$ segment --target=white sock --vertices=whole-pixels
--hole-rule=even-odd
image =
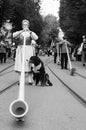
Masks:
[[[28,82],[32,83],[32,74],[28,74]]]

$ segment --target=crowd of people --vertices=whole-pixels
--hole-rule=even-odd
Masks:
[[[12,30],[11,32],[12,28],[12,25],[9,20],[6,20],[3,24],[0,30],[0,62],[2,63],[6,63],[6,60],[9,58],[13,58],[14,61],[15,55],[15,49],[16,49],[14,44],[12,44]]]

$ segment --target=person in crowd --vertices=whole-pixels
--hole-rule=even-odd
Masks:
[[[82,36],[83,40],[79,48],[78,49],[78,53],[81,53],[82,55],[82,62],[84,67],[86,64],[85,65],[86,59],[86,36],[84,36],[86,35]]]
[[[49,47],[47,51],[48,57],[50,56],[50,49]]]
[[[56,56],[57,60],[57,64],[60,65],[60,59],[61,61],[60,54],[60,49],[59,44],[60,40],[56,38],[56,42],[57,54],[57,58]]]
[[[1,41],[0,46],[0,60],[2,64],[3,62],[6,63],[6,47],[3,41]]]
[[[11,47],[11,51],[12,55],[11,56],[13,60],[14,61],[15,61],[16,49],[16,48],[14,41]]]
[[[76,49],[75,47],[72,53],[72,61],[76,61]]]
[[[66,39],[66,37],[63,37],[63,39],[60,43],[59,41],[60,50],[61,52],[60,51],[61,55],[61,69],[65,68],[66,70],[67,68],[68,62],[68,58],[66,46],[67,46],[67,47],[70,53],[69,46],[71,45]]]
[[[28,60],[29,62],[30,57],[34,55],[34,50],[31,44],[31,40],[37,40],[38,38],[38,37],[35,32],[34,32],[29,29],[30,25],[29,21],[25,19],[25,20],[22,21],[22,30],[18,31],[13,33],[13,38],[14,38],[19,41],[17,42],[18,44],[16,51],[15,64],[15,71],[19,73],[19,78],[21,73],[22,63],[22,58],[23,48],[24,36],[26,36],[26,40],[25,51],[25,72],[28,73],[28,83],[31,84],[32,84],[32,76],[30,68],[28,65]],[[20,77],[19,79],[20,82]]]
[[[56,43],[53,47],[54,57],[54,63],[56,63],[57,57],[57,48]]]
[[[54,63],[56,63],[57,59],[57,40],[56,39],[52,41],[51,45],[53,53],[54,59]]]
[[[7,57],[10,58],[11,58],[11,45],[9,43],[7,46]]]
[[[82,49],[82,58],[83,66],[85,66],[86,64],[86,36],[83,36]]]

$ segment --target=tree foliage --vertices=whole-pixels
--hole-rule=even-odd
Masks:
[[[67,37],[71,42],[71,43],[76,44],[77,44],[81,43],[82,37],[82,35],[86,35],[86,1],[84,0],[60,0],[60,9],[59,14],[60,20],[59,20],[60,22],[60,26]]]
[[[12,15],[13,11],[13,7],[11,2],[9,1],[11,0],[0,0],[0,27],[1,27],[3,23],[6,19],[10,19]]]
[[[41,39],[44,46],[50,46],[52,40],[54,40],[56,36],[57,37],[58,36],[58,32],[57,27],[58,29],[59,24],[55,16],[51,15],[47,15],[44,19],[44,25],[43,30],[41,35],[42,39]]]
[[[34,31],[35,31],[39,36],[42,29],[43,23],[43,22],[42,18],[39,12],[40,8],[40,0],[34,0],[36,1],[32,0],[0,0],[0,8],[1,6],[0,15],[1,13],[0,18],[0,25],[2,26],[3,21],[7,19],[10,19],[13,23],[15,27],[13,31],[20,30],[21,28],[21,21],[24,19],[28,19],[30,22],[30,29]]]

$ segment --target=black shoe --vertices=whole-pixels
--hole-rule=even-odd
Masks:
[[[49,81],[49,86],[53,86],[54,85],[50,82]]]
[[[48,86],[53,86],[53,84],[49,81],[51,80],[48,80],[45,85]]]
[[[29,82],[28,85],[33,85],[33,83],[31,82]]]
[[[18,84],[19,85],[20,85],[19,81]]]
[[[63,69],[63,67],[60,68]]]

